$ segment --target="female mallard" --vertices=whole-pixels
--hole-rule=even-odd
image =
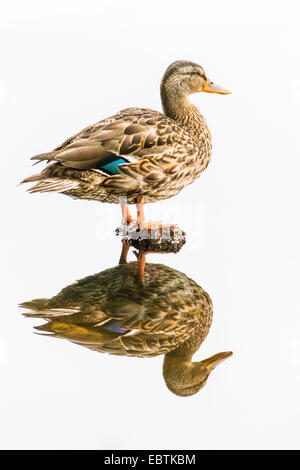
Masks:
[[[26,316],[45,318],[49,322],[36,328],[48,332],[55,337],[65,338],[73,342],[97,351],[120,355],[139,357],[151,357],[164,354],[163,375],[168,388],[177,395],[186,396],[196,393],[204,386],[211,371],[218,363],[232,354],[231,352],[222,352],[200,362],[192,362],[192,357],[208,334],[212,319],[212,304],[209,296],[202,288],[184,274],[164,265],[158,264],[146,264],[143,285],[136,282],[137,263],[122,264],[81,280],[65,288],[57,295],[51,299],[37,299],[20,305],[33,311]]]
[[[40,173],[24,179],[22,183],[33,182],[37,183],[28,191],[33,192],[59,192],[75,198],[95,200],[112,203],[120,203],[123,215],[122,223],[133,222],[126,204],[137,204],[137,227],[146,227],[143,209],[143,203],[153,202],[174,196],[200,176],[209,163],[211,155],[211,135],[205,120],[197,108],[188,99],[189,95],[200,91],[227,94],[231,93],[208,80],[202,67],[190,61],[176,61],[167,68],[161,83],[161,97],[164,114],[150,109],[136,108],[129,108],[121,111],[117,114],[88,127],[68,139],[52,151],[32,157],[33,160],[46,161],[51,163]]]

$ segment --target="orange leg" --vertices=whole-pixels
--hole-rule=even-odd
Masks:
[[[144,273],[146,261],[146,256],[145,252],[141,251],[140,251],[137,253],[135,252],[137,259],[138,263],[137,272],[137,278],[139,283],[143,284],[144,280]]]
[[[144,204],[142,200],[142,198],[138,198],[138,203],[136,204],[137,212],[137,225],[139,229],[144,228],[146,224],[145,221],[144,208]]]
[[[139,283],[143,284],[144,282],[144,274],[146,262],[146,255],[152,253],[166,254],[166,252],[150,251],[145,251],[141,250],[138,252],[134,251],[134,253],[136,256],[138,264],[137,269],[137,278]]]
[[[142,199],[140,196],[136,205],[137,209],[137,225],[138,229],[143,229],[147,228],[149,230],[153,230],[167,228],[173,228],[176,226],[173,224],[162,224],[161,221],[157,222],[154,221],[146,223],[145,219],[144,208],[144,204]]]
[[[121,204],[122,216],[122,225],[128,225],[134,222],[136,221],[131,217],[128,206],[127,204]]]
[[[130,248],[130,246],[127,240],[122,240],[122,250],[121,255],[119,260],[119,264],[127,264],[127,258],[128,252]]]

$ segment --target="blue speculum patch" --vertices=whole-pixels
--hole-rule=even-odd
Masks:
[[[118,333],[125,333],[130,330],[121,328],[120,326],[120,322],[118,321],[116,321],[112,323],[104,326],[104,328],[113,332]]]
[[[128,161],[122,158],[118,157],[117,159],[107,164],[100,167],[100,169],[109,174],[110,175],[118,174],[120,173],[119,169],[119,165],[121,164],[128,163]]]

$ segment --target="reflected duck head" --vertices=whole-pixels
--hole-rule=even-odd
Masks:
[[[163,368],[163,374],[165,382],[169,390],[175,394],[183,397],[190,396],[195,394],[204,387],[210,374],[215,367],[233,354],[232,351],[220,352],[206,359],[199,362],[192,362],[187,358],[178,357],[178,352],[170,353],[165,356]]]

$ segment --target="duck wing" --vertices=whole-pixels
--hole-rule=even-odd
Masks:
[[[24,314],[29,317],[35,317],[47,320],[45,324],[35,327],[38,330],[49,334],[54,337],[67,339],[72,342],[91,349],[116,355],[122,355],[138,357],[150,357],[167,353],[176,348],[190,337],[199,326],[200,318],[197,311],[189,311],[188,315],[184,315],[183,312],[166,312],[151,310],[145,310],[143,305],[124,299],[104,305],[103,310],[88,305],[84,307],[73,303],[73,307],[51,307],[47,301],[42,306],[40,302],[41,298],[20,305],[21,307],[33,310]]]
[[[26,316],[44,318],[48,323],[37,327],[38,330],[49,333],[56,337],[64,338],[91,349],[112,354],[140,357],[149,357],[168,353],[186,341],[198,331],[206,337],[211,321],[211,302],[207,293],[193,281],[183,274],[163,265],[147,263],[145,273],[145,285],[141,287],[135,283],[136,262],[116,267],[86,278],[64,289],[51,300],[43,299],[22,303],[22,307],[33,310]]]
[[[80,170],[96,169],[104,171],[104,174],[131,173],[127,176],[134,176],[134,167],[132,172],[128,164],[136,163],[143,159],[149,161],[150,156],[154,168],[148,168],[148,172],[155,172],[155,157],[159,156],[160,160],[164,156],[172,159],[179,156],[183,157],[188,147],[191,154],[197,151],[197,146],[192,136],[183,128],[173,120],[161,113],[149,109],[135,108],[128,108],[111,117],[101,121],[84,129],[65,141],[51,152],[37,155],[31,159],[41,161],[56,161],[67,167]],[[169,163],[168,158],[165,163]]]

